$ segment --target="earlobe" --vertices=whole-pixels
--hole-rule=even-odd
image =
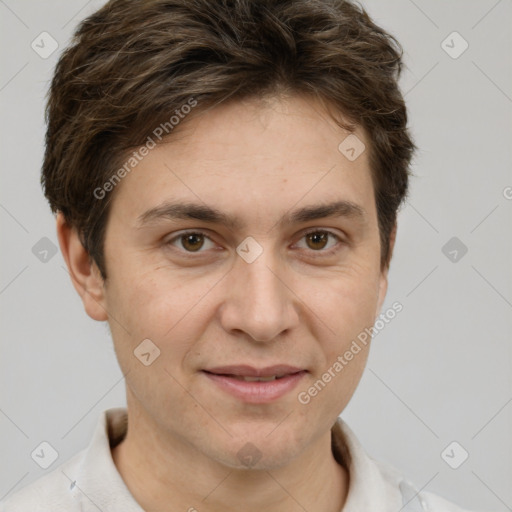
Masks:
[[[387,272],[387,268],[381,272],[379,283],[378,297],[377,306],[375,314],[375,320],[379,316],[384,301],[386,296],[388,284]]]
[[[95,320],[102,321],[108,320],[108,317],[105,305],[104,282],[97,266],[92,260],[83,245],[76,229],[69,226],[61,212],[58,212],[56,221],[57,233],[60,247],[70,275],[73,285],[81,297],[86,313]]]

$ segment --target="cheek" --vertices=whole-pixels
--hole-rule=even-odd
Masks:
[[[317,336],[322,354],[322,362],[308,389],[303,389],[305,398],[311,400],[311,405],[319,416],[329,418],[336,412],[336,415],[346,407],[358,386],[368,358],[371,340],[370,329],[373,325],[377,298],[377,280],[343,279],[336,285],[331,281],[327,292],[316,297],[316,309],[329,330],[323,329],[329,335]]]
[[[172,403],[182,403],[190,406],[190,400],[178,383],[183,381],[180,368],[202,331],[201,317],[204,323],[204,309],[199,301],[202,293],[191,286],[190,282],[175,283],[165,279],[165,275],[162,271],[160,278],[146,274],[142,276],[132,274],[128,280],[119,274],[113,277],[108,296],[108,305],[111,316],[110,324],[117,357],[131,391],[141,403],[171,403],[168,396],[173,395]],[[149,352],[151,356],[144,362],[143,354]]]
[[[356,273],[331,280],[326,287],[323,294],[317,293],[315,297],[315,306],[311,308],[316,310],[328,329],[323,331],[329,334],[318,337],[323,355],[322,367],[319,372],[324,376],[324,381],[328,381],[325,397],[331,397],[323,403],[337,403],[341,410],[347,403],[357,386],[366,365],[371,340],[370,329],[374,325],[379,281],[379,273],[367,267]]]
[[[127,352],[126,346],[129,345],[131,352],[142,340],[149,338],[161,349],[162,360],[166,365],[171,364],[169,356],[172,353],[173,365],[183,359],[202,333],[212,314],[208,299],[208,291],[212,290],[219,278],[214,276],[179,276],[161,268],[138,276],[136,272],[114,275],[107,299],[109,310],[118,322],[112,322],[117,335],[122,342],[123,351]],[[127,330],[130,334],[131,341],[127,343]],[[124,329],[120,329],[116,323],[123,325]],[[123,276],[130,276],[129,280]]]
[[[306,305],[311,303],[311,307],[334,333],[338,338],[344,339],[348,336],[357,335],[359,331],[373,324],[378,299],[379,283],[379,274],[374,269],[366,267],[354,270],[354,269],[332,276],[324,282],[322,286],[316,286],[307,295]]]

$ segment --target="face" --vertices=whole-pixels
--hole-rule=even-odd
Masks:
[[[101,301],[108,314],[116,352],[126,380],[129,407],[151,424],[156,435],[179,441],[208,458],[231,467],[242,467],[244,454],[253,455],[254,466],[268,469],[284,466],[327,432],[352,396],[363,372],[369,349],[365,346],[348,361],[344,356],[360,333],[373,325],[386,291],[386,276],[380,267],[380,248],[376,206],[366,150],[352,162],[337,147],[347,136],[313,100],[296,97],[286,100],[238,102],[218,107],[184,124],[170,142],[155,147],[118,186],[106,230],[105,251],[107,277]],[[278,380],[253,381],[256,376],[285,375]],[[362,130],[355,135],[369,147]],[[318,209],[338,202],[334,211]]]

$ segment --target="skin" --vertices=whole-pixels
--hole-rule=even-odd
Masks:
[[[281,512],[304,511],[339,512],[345,503],[349,484],[349,473],[332,457],[330,429],[351,398],[362,375],[369,351],[366,347],[306,405],[299,402],[298,393],[307,390],[347,349],[360,332],[374,324],[387,291],[387,269],[380,268],[380,245],[375,201],[367,150],[352,163],[337,148],[346,135],[314,100],[296,96],[264,102],[255,100],[225,104],[182,123],[170,141],[155,148],[117,185],[106,230],[105,249],[107,280],[103,282],[95,264],[91,262],[76,233],[59,214],[56,221],[60,245],[75,286],[90,318],[109,322],[118,361],[126,379],[129,430],[124,441],[112,450],[113,460],[131,493],[145,511],[192,510],[207,512],[234,510]],[[202,373],[201,369],[242,362],[259,368],[283,362],[309,370],[297,387],[286,395],[268,404],[247,404],[221,390]],[[165,202],[179,199],[213,206],[246,224],[238,229],[196,220],[156,219],[140,227],[138,219],[144,212]],[[276,224],[283,215],[296,208],[338,200],[348,200],[362,207],[362,217],[332,217],[284,225]],[[149,339],[160,348],[160,356],[145,367],[133,353],[143,339]],[[254,238],[264,251],[253,263],[247,263],[235,250],[248,235]],[[257,464],[247,469],[236,454],[249,441],[262,453]],[[333,232],[326,242],[315,241],[303,233],[310,228]],[[179,236],[187,228],[206,234],[191,244]],[[365,133],[359,127],[355,133],[369,147]]]

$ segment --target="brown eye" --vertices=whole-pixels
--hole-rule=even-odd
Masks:
[[[166,245],[173,246],[181,252],[184,253],[203,253],[208,249],[214,247],[214,243],[206,234],[199,231],[190,231],[188,232],[182,232],[181,234],[174,237],[166,242]],[[211,243],[210,247],[208,247],[208,243]]]
[[[343,245],[343,239],[336,234],[330,231],[316,229],[303,234],[300,240],[299,247],[306,250],[311,254],[318,257],[331,255],[340,250]],[[305,246],[300,247],[301,242],[305,240]]]
[[[311,249],[318,250],[322,250],[326,245],[328,241],[329,233],[325,232],[312,232],[305,235],[308,241],[308,245]]]
[[[204,236],[199,233],[191,233],[180,236],[180,240],[182,241],[182,246],[188,251],[195,252],[199,250],[204,244]]]

